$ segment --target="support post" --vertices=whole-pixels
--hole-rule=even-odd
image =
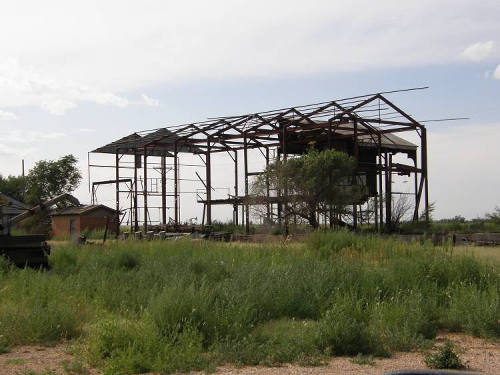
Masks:
[[[165,155],[161,155],[161,183],[162,205],[161,209],[162,219],[162,224],[165,225],[167,224],[167,211],[166,207],[167,203],[167,199],[166,194],[167,194],[166,187],[166,159]]]
[[[211,148],[210,141],[207,141],[206,164],[206,207],[207,225],[212,225],[211,212],[211,157]]]
[[[134,221],[134,231],[138,231],[139,226],[138,221],[138,178],[137,173],[139,166],[140,155],[138,155],[136,150],[135,149],[134,156],[134,178],[133,183],[134,185],[133,190],[134,188],[133,195],[133,199]]]
[[[266,205],[266,214],[267,224],[270,224],[271,220],[271,208],[269,200],[270,196],[270,183],[268,174],[266,173],[266,198],[267,196]],[[269,149],[267,146],[266,148],[265,158],[266,164],[266,172],[270,163],[270,161]]]
[[[390,233],[392,230],[392,154],[386,154],[385,161],[386,171],[385,175],[386,191],[386,223],[387,229]]]
[[[175,213],[174,214],[175,226],[177,227],[179,224],[179,209],[178,182],[178,147],[177,142],[175,142],[174,149],[174,209]]]
[[[328,123],[328,149],[331,150],[332,148],[331,138],[332,136],[332,120],[330,119]],[[334,221],[333,214],[334,216],[333,209],[333,208],[330,204],[329,209],[329,225],[330,229],[333,229],[334,225]],[[329,179],[329,183],[330,187],[332,183],[331,179],[332,180],[331,172],[330,170]]]
[[[378,134],[378,166],[377,170],[378,178],[379,192],[378,190],[379,200],[379,208],[378,206],[379,212],[379,232],[381,233],[383,229],[384,220],[383,209],[383,181],[382,170],[384,165],[382,160],[381,145],[381,136],[382,135]]]
[[[148,229],[148,203],[147,176],[147,149],[145,146],[144,151],[144,159],[143,174],[144,182],[143,186],[144,212],[144,233],[145,235]]]
[[[422,126],[421,131],[422,133],[421,137],[422,167],[422,173],[424,178],[425,190],[425,214],[426,224],[429,225],[430,218],[429,209],[429,202],[428,179],[428,175],[427,152],[427,141],[426,128]]]
[[[115,176],[116,180],[115,187],[116,211],[115,236],[117,239],[120,233],[120,212],[119,191],[119,181],[120,177],[119,168],[119,149],[117,149],[115,156]]]
[[[234,191],[235,199],[237,199],[239,191],[238,186],[238,152],[234,150]],[[239,225],[238,214],[238,205],[236,202],[233,207],[234,224],[237,226]]]
[[[358,124],[356,119],[354,119],[353,123],[354,149],[354,155],[356,172],[353,178],[353,184],[357,183],[356,182],[356,178],[358,169],[359,161],[359,154],[358,133]],[[358,212],[357,203],[353,203],[353,224],[354,230],[358,230]]]
[[[286,178],[284,180],[284,191],[283,198],[284,196],[283,207],[283,211],[285,227],[285,235],[288,236],[289,232],[289,223],[288,200],[288,182]],[[287,159],[287,141],[286,139],[287,135],[287,131],[286,124],[283,124],[283,139],[282,144],[283,160],[286,165]]]
[[[414,187],[415,201],[415,205],[413,217],[413,221],[414,223],[418,222],[418,207],[419,203],[418,190],[418,173],[416,170],[418,166],[417,161],[416,155],[415,154],[414,167],[415,165],[414,180]]]
[[[245,133],[244,138],[244,164],[245,198],[245,230],[246,234],[250,234],[250,220],[249,209],[248,196],[249,192],[248,177],[248,162],[247,137]]]

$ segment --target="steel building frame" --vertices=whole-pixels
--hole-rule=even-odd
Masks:
[[[249,193],[249,177],[261,173],[248,171],[248,149],[258,149],[265,158],[266,164],[270,164],[270,150],[276,150],[278,159],[286,160],[291,153],[288,148],[302,144],[305,148],[310,136],[331,148],[338,141],[349,141],[353,148],[349,152],[357,162],[357,173],[376,173],[375,223],[379,230],[391,229],[392,176],[396,174],[407,175],[413,174],[415,179],[413,220],[418,221],[421,201],[423,195],[425,220],[429,221],[429,203],[427,149],[427,134],[425,126],[420,123],[386,98],[385,94],[416,89],[409,89],[347,98],[312,104],[243,115],[212,118],[201,122],[137,132],[92,151],[92,153],[115,154],[115,172],[114,180],[116,199],[116,212],[120,211],[120,185],[123,180],[120,175],[120,160],[123,155],[135,155],[135,163],[134,174],[129,191],[131,195],[131,217],[135,217],[133,229],[138,230],[138,195],[143,195],[144,229],[148,230],[148,164],[150,157],[160,157],[162,207],[161,211],[162,224],[167,225],[167,196],[174,197],[175,227],[180,225],[179,156],[182,152],[204,156],[203,162],[207,174],[204,180],[197,174],[205,189],[205,198],[197,201],[204,204],[204,218],[209,226],[212,222],[212,206],[216,204],[233,205],[235,223],[238,224],[238,206],[244,210],[243,219],[248,234],[250,226],[250,204],[266,204],[268,218],[275,204],[278,208],[278,216],[288,229],[287,202],[287,190],[276,196],[271,196],[268,189],[267,197],[252,197]],[[235,194],[227,199],[212,199],[212,175],[211,154],[226,152],[234,162],[234,186]],[[395,135],[406,132],[416,132],[420,140],[420,165],[418,165],[416,146]],[[173,192],[168,195],[166,187],[166,158],[173,158]],[[393,164],[392,155],[407,150],[415,165]],[[359,160],[360,149],[368,147],[376,151],[375,163],[367,163]],[[238,176],[238,159],[243,156],[244,195],[239,195]],[[144,181],[142,191],[138,190],[137,170],[142,167]],[[358,206],[354,204],[352,222],[354,227],[358,226],[357,213]],[[89,168],[98,166],[89,164]],[[330,217],[330,226],[334,220]]]

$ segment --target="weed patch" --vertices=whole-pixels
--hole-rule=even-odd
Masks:
[[[201,241],[126,241],[80,247],[68,245],[56,247],[50,257],[52,268],[49,272],[16,269],[0,261],[0,350],[23,344],[50,344],[73,338],[79,345],[81,359],[108,374],[131,374],[145,372],[168,373],[212,369],[219,363],[279,365],[285,361],[313,365],[332,355],[360,356],[360,361],[373,357],[390,355],[394,351],[420,350],[429,348],[438,331],[443,329],[496,339],[500,337],[499,266],[428,244],[403,243],[374,236],[360,236],[350,232],[327,233],[316,232],[309,235],[304,243],[287,245],[220,243]],[[68,364],[68,371],[79,372],[77,364]]]
[[[459,356],[459,348],[455,345],[449,340],[446,340],[442,346],[438,347],[434,353],[427,354],[424,359],[425,364],[430,368],[435,369],[460,369],[464,367],[463,363]]]

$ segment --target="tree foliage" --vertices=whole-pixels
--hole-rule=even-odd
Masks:
[[[76,164],[78,160],[72,155],[66,155],[57,160],[42,160],[36,163],[34,167],[29,171],[26,182],[27,186],[26,203],[35,205],[45,201],[63,193],[69,193],[75,190],[79,184],[82,178],[81,174]]]
[[[8,196],[21,202],[24,202],[24,180],[22,176],[15,176],[9,175],[8,177],[4,177],[0,175],[0,191]]]
[[[283,192],[287,189],[288,195],[286,213],[290,215],[296,215],[305,219],[314,227],[319,226],[316,217],[317,213],[326,213],[332,208],[340,209],[349,204],[359,201],[362,194],[362,186],[352,185],[356,161],[345,153],[333,149],[320,151],[311,148],[306,154],[283,161],[277,161],[269,165],[263,174],[259,175],[252,185],[252,194],[263,197],[266,193],[268,183],[271,190]]]

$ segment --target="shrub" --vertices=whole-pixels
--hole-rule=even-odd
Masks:
[[[370,328],[369,324],[370,315],[369,308],[365,301],[350,297],[337,298],[331,307],[320,320],[318,346],[324,350],[325,354],[330,355],[355,355],[359,353],[364,354],[387,355],[387,353],[380,338]]]
[[[434,353],[427,354],[424,359],[425,364],[430,368],[437,369],[460,369],[464,367],[463,363],[458,354],[458,348],[450,340],[446,340],[443,345],[438,348]]]

